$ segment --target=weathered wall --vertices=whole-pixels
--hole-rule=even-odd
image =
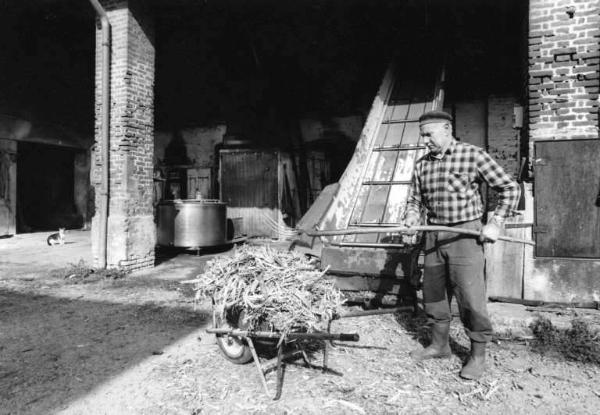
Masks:
[[[215,146],[223,142],[223,137],[227,130],[226,125],[219,125],[212,127],[187,128],[176,132],[157,131],[155,135],[154,148],[154,163],[157,165],[168,165],[168,160],[166,160],[167,148],[177,140],[181,140],[185,151],[185,156],[194,167],[203,168],[211,168],[216,165],[215,156]]]
[[[453,103],[455,124],[455,136],[460,140],[480,147],[486,149],[487,145],[486,116],[487,118],[486,107],[486,100],[482,98],[480,99],[463,100]]]
[[[137,1],[123,1],[107,0],[101,2],[107,10],[112,30],[111,68],[111,110],[110,114],[109,201],[107,266],[132,270],[154,265],[155,229],[153,218],[153,184],[152,179],[154,147],[154,49],[152,20]],[[99,209],[101,166],[100,154],[101,92],[102,49],[101,30],[97,28],[96,41],[96,143],[94,157],[94,172],[93,183],[96,188],[96,213]],[[98,213],[93,220],[92,248],[94,259],[98,263]]]
[[[531,139],[598,138],[598,101],[600,50],[600,2],[596,0],[530,0],[529,31],[529,100],[530,133]]]
[[[73,177],[74,181],[74,201],[77,212],[83,219],[83,228],[88,230],[91,226],[91,220],[93,213],[93,207],[91,206],[90,199],[92,196],[92,190],[90,184],[90,151],[82,151],[74,155],[74,173]]]
[[[322,120],[314,118],[304,118],[299,121],[301,133],[304,142],[311,142],[326,139],[333,137],[342,137],[351,141],[355,142],[359,139],[364,122],[365,117],[361,115],[350,115],[343,117],[333,117],[327,120]]]
[[[554,0],[530,0],[529,28],[529,129],[531,154],[536,140],[598,139],[598,95],[600,84],[600,0],[588,0],[559,1]],[[554,301],[570,301],[597,300],[600,287],[598,272],[600,261],[591,260],[526,257],[527,270],[524,276],[524,294],[526,298]],[[576,201],[580,195],[564,195]]]
[[[488,98],[487,136],[488,136],[487,148],[488,152],[500,165],[506,172],[516,178],[520,165],[520,130],[513,127],[514,122],[513,117],[514,108],[517,104],[517,99],[512,96],[497,96],[493,95]]]
[[[3,114],[0,114],[0,138],[18,141],[22,141],[87,150],[91,147],[93,141],[91,136],[74,132],[57,122],[55,124],[41,123]]]

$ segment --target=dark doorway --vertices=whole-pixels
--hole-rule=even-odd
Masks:
[[[77,213],[74,201],[74,164],[75,150],[55,146],[33,143],[18,143],[17,173],[17,233],[51,230],[55,230],[60,227],[73,228],[82,226],[82,217]]]

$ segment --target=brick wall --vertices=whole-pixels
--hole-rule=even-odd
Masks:
[[[600,0],[530,0],[529,23],[529,98],[530,136],[532,140],[545,139],[580,138],[598,138],[598,106],[600,47]]]
[[[107,11],[112,31],[111,78],[110,150],[109,171],[109,208],[107,262],[109,267],[118,267],[130,270],[152,266],[154,262],[155,230],[152,203],[152,180],[154,141],[154,50],[152,21],[134,1],[120,1],[110,0],[101,2]],[[98,195],[101,171],[99,148],[102,97],[101,92],[102,51],[101,32],[98,27],[96,39],[96,144],[94,173],[92,179]],[[95,260],[97,260],[98,243],[96,215],[93,222],[92,248]],[[100,206],[96,197],[96,211]]]

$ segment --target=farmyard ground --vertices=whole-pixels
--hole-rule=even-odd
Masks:
[[[386,414],[419,413],[467,414],[471,413],[558,414],[569,413],[596,414],[600,405],[600,368],[595,365],[568,361],[558,354],[540,355],[524,340],[503,341],[503,334],[488,350],[489,371],[480,382],[466,382],[456,376],[467,353],[467,341],[457,320],[453,323],[452,334],[454,355],[452,359],[413,363],[407,352],[425,341],[422,318],[408,315],[385,315],[348,319],[335,322],[332,329],[337,332],[358,332],[362,339],[357,343],[338,343],[330,353],[329,373],[305,367],[300,361],[286,365],[282,398],[276,402],[265,395],[254,364],[234,365],[221,355],[213,337],[203,330],[210,326],[209,304],[194,305],[190,288],[178,282],[195,277],[212,255],[227,255],[227,251],[199,256],[184,254],[162,257],[155,269],[116,280],[69,281],[58,277],[52,270],[81,259],[88,260],[89,232],[70,233],[69,244],[59,247],[45,247],[45,235],[35,234],[0,241],[0,413],[15,414]],[[494,305],[491,309],[498,327],[503,331],[519,332],[533,316],[521,310]],[[267,375],[271,391],[275,386],[275,374]],[[588,312],[584,317],[598,321],[598,314]],[[545,313],[566,322],[571,317]],[[314,363],[320,366],[322,355],[317,351]]]

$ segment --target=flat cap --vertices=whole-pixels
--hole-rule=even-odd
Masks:
[[[431,123],[448,122],[452,122],[453,119],[451,115],[443,111],[437,110],[433,110],[424,113],[420,116],[418,121],[421,125]]]

